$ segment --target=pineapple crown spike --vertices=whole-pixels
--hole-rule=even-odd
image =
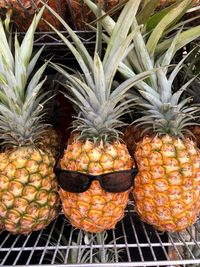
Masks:
[[[61,22],[73,41],[72,43],[60,32],[47,22],[50,27],[55,31],[71,51],[79,64],[83,73],[81,78],[69,73],[67,70],[56,64],[52,63],[50,64],[66,78],[66,91],[65,96],[77,107],[79,111],[73,123],[74,128],[79,130],[81,133],[81,138],[100,141],[101,140],[108,141],[111,139],[118,139],[120,133],[119,128],[124,125],[121,118],[128,110],[129,105],[132,105],[133,100],[125,100],[129,95],[128,91],[133,85],[151,75],[154,71],[150,70],[135,76],[121,84],[116,88],[112,88],[113,84],[113,80],[116,74],[118,66],[126,55],[127,49],[135,34],[133,30],[130,34],[130,28],[132,23],[132,19],[137,12],[140,2],[140,1],[129,0],[124,7],[113,30],[109,43],[108,43],[102,60],[101,60],[96,48],[93,58],[89,53],[84,45],[79,38],[64,20],[53,10],[50,7],[46,6],[55,17]],[[100,25],[96,29],[100,30]]]
[[[15,35],[13,44],[14,50],[13,53],[9,42],[11,33],[7,36],[5,32],[3,23],[0,19],[0,34],[1,38],[0,55],[0,132],[3,138],[3,144],[4,144],[10,147],[34,144],[39,138],[40,133],[46,126],[44,122],[45,118],[45,111],[44,106],[48,92],[42,92],[42,87],[46,79],[45,77],[42,81],[40,81],[48,63],[45,63],[32,75],[35,66],[43,50],[44,46],[32,57],[34,34],[45,7],[43,7],[38,14],[34,16],[33,20],[20,45],[16,33]]]

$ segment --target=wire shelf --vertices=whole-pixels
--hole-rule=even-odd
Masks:
[[[34,49],[38,49],[43,46],[45,47],[40,58],[41,62],[42,61],[52,58],[56,61],[62,62],[63,61],[71,59],[75,59],[73,55],[66,45],[58,35],[54,32],[37,32],[35,33],[34,42]],[[90,54],[94,51],[96,40],[96,33],[93,31],[75,31],[79,38],[85,46],[87,49]],[[73,43],[67,31],[61,31],[61,33]],[[18,32],[18,35],[19,39],[23,39],[25,32]]]
[[[26,236],[20,235],[14,236],[5,231],[0,231],[0,266],[63,266],[85,266],[90,267],[110,266],[114,267],[127,266],[170,266],[200,266],[200,227],[199,222],[185,231],[175,234],[164,233],[156,231],[150,226],[140,221],[133,209],[132,202],[126,210],[126,215],[122,221],[118,223],[116,228],[106,232],[108,237],[100,242],[96,242],[95,235],[90,234],[90,239],[88,239],[88,235],[82,231],[72,228],[66,220],[62,213],[49,227],[41,231],[34,232]]]
[[[51,46],[66,46],[64,43],[57,34],[58,33],[52,32],[36,32],[34,36],[34,46],[44,46],[42,45]],[[85,31],[74,31],[78,36],[81,41],[86,45],[94,45],[96,41],[96,35],[95,31],[89,31],[83,30]],[[23,38],[26,33],[27,32],[18,32],[18,34],[17,34],[19,38]],[[69,35],[67,31],[60,31],[65,37],[69,38]]]

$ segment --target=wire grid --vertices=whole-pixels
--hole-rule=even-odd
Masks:
[[[53,57],[54,61],[61,61],[70,59],[74,59],[74,57],[71,52],[66,45],[59,37],[55,32],[37,32],[35,33],[34,42],[34,47],[35,49],[39,49],[40,47],[45,46],[45,48],[40,58],[41,61],[49,59]],[[96,41],[96,33],[93,31],[75,31],[79,38],[85,46],[87,49],[89,53],[93,53],[95,47]],[[61,31],[61,33],[73,43],[67,31]],[[25,32],[19,32],[18,35],[19,40],[24,38]]]
[[[200,266],[200,226],[199,222],[185,231],[175,234],[164,233],[156,231],[150,226],[140,221],[133,208],[130,204],[126,211],[126,215],[122,221],[118,223],[115,229],[106,232],[107,238],[97,242],[94,235],[90,234],[90,240],[84,232],[73,228],[66,220],[62,213],[49,227],[41,231],[34,232],[26,236],[20,235],[14,236],[5,231],[0,231],[0,266],[65,266],[91,266],[95,267],[106,266],[138,266]]]
[[[55,32],[36,32],[34,36],[34,47],[46,45],[47,46],[66,46],[66,45]],[[74,31],[78,36],[81,41],[87,46],[88,45],[95,45],[96,41],[96,32],[89,30],[91,31],[87,31],[86,30],[82,31]],[[23,38],[25,36],[26,32],[18,32],[17,34],[19,38]],[[60,31],[65,37],[69,38],[69,35],[67,31]]]

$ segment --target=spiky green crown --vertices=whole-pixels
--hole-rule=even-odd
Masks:
[[[196,125],[195,118],[196,120],[196,115],[199,110],[199,106],[191,106],[191,97],[182,98],[183,93],[193,81],[195,77],[192,78],[187,82],[178,88],[174,87],[174,82],[177,75],[182,68],[186,57],[181,60],[177,65],[169,65],[177,50],[177,45],[181,31],[177,33],[166,52],[162,54],[157,58],[151,57],[141,33],[138,30],[137,38],[134,42],[137,55],[145,54],[151,66],[159,68],[157,72],[153,75],[137,89],[141,96],[138,100],[137,104],[142,108],[142,117],[134,122],[144,127],[146,132],[147,131],[151,130],[152,132],[164,135],[167,134],[178,137],[184,138],[185,133],[190,135],[192,134],[188,126]],[[148,69],[148,64],[143,66]],[[135,27],[137,24],[135,21]]]
[[[6,147],[21,146],[37,143],[40,134],[46,126],[43,121],[44,115],[43,105],[44,105],[46,94],[41,92],[43,84],[45,80],[40,81],[42,75],[47,65],[47,63],[40,67],[31,79],[31,76],[37,61],[40,56],[43,49],[42,47],[31,59],[33,48],[34,35],[36,28],[44,9],[42,9],[34,18],[20,46],[16,33],[14,40],[13,42],[12,36],[8,31],[8,21],[4,24],[0,19],[0,101],[0,129],[1,139]]]
[[[189,97],[181,101],[181,96],[188,86],[193,80],[193,78],[173,93],[174,89],[173,83],[176,76],[184,63],[184,59],[176,66],[169,68],[172,59],[178,50],[191,41],[200,36],[200,25],[191,29],[183,31],[179,31],[180,27],[183,27],[183,23],[179,23],[176,30],[177,20],[190,8],[191,0],[182,0],[165,11],[161,11],[160,13],[148,18],[145,15],[145,7],[139,15],[133,19],[132,30],[136,32],[133,39],[134,47],[130,51],[125,60],[119,65],[119,70],[125,79],[129,79],[137,74],[155,68],[159,69],[147,79],[136,84],[137,93],[134,89],[129,91],[129,97],[133,98],[137,95],[137,103],[142,117],[134,122],[138,125],[143,125],[146,131],[150,130],[157,133],[183,137],[184,133],[190,133],[188,126],[196,124],[195,120],[198,107],[191,107],[189,103],[191,99]],[[115,26],[115,22],[107,15],[102,22],[103,26],[110,36]],[[83,0],[90,8],[97,16],[97,6],[90,0]],[[142,30],[137,26],[142,17],[146,23]],[[176,33],[165,39],[168,32],[172,33],[172,31]],[[109,41],[109,37],[105,36],[105,41]],[[151,6],[154,7],[154,2]]]
[[[125,56],[127,48],[134,36],[135,32],[129,33],[132,22],[132,18],[137,11],[140,1],[130,0],[125,6],[119,17],[114,29],[102,60],[97,52],[98,51],[97,46],[93,57],[88,53],[87,49],[78,37],[64,21],[49,7],[47,7],[60,21],[74,42],[72,43],[61,33],[49,24],[55,32],[56,32],[71,51],[77,60],[83,73],[82,75],[77,73],[76,75],[71,74],[65,69],[58,65],[52,63],[52,66],[66,78],[66,82],[65,86],[68,90],[65,96],[73,102],[76,107],[77,114],[74,118],[73,126],[75,130],[80,132],[82,139],[88,139],[94,141],[107,141],[115,139],[119,139],[119,128],[124,125],[121,119],[122,115],[127,112],[128,108],[132,105],[133,99],[123,101],[129,95],[128,90],[138,81],[147,77],[153,72],[152,70],[131,78],[114,89],[112,87],[114,78],[119,64]],[[97,34],[97,45],[99,38],[99,31]]]
[[[137,89],[141,96],[142,97],[138,97],[138,104],[142,109],[142,117],[134,122],[144,127],[146,131],[152,130],[152,132],[164,135],[167,134],[178,137],[184,138],[185,134],[193,135],[189,129],[189,126],[196,125],[196,115],[199,110],[199,106],[191,106],[191,98],[189,97],[183,98],[182,95],[185,90],[187,90],[188,86],[194,81],[195,77],[192,78],[187,82],[178,88],[173,84],[177,75],[182,68],[185,60],[187,56],[182,59],[177,65],[170,65],[171,62],[177,51],[181,48],[180,43],[180,37],[183,33],[179,30],[168,45],[168,49],[164,52],[156,56],[156,47],[150,44],[148,47],[149,40],[146,42],[139,29],[136,34],[137,38],[134,39],[135,48],[135,52],[138,57],[144,55],[147,57],[140,65],[141,69],[148,69],[154,67],[160,68],[157,72],[150,77],[147,81],[142,83]],[[200,35],[200,28],[197,26],[195,34],[196,37]],[[138,26],[136,20],[133,25],[133,29]],[[191,36],[188,41],[193,39],[195,37]],[[153,50],[150,50],[152,46]]]

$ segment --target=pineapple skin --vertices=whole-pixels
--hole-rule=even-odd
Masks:
[[[59,198],[57,190],[58,185],[57,184],[56,178],[53,172],[53,168],[55,161],[51,154],[45,153],[41,150],[29,147],[22,147],[15,149],[0,154],[0,224],[2,228],[13,234],[29,234],[30,232],[39,230],[44,228],[53,220],[57,217],[59,206]]]
[[[93,233],[101,232],[105,230],[112,229],[115,227],[116,223],[122,219],[124,215],[124,210],[128,202],[130,190],[120,193],[110,193],[103,190],[98,181],[93,181],[89,189],[82,193],[75,193],[67,192],[61,189],[58,191],[61,199],[63,211],[65,215],[69,220],[71,224],[77,228]],[[96,175],[104,173],[117,171],[120,170],[124,170],[132,168],[133,162],[125,145],[118,142],[116,142],[106,145],[101,144],[97,145],[89,141],[84,142],[80,141],[73,141],[67,148],[61,161],[61,168],[63,169],[81,172]]]
[[[161,231],[169,231],[171,232],[183,230],[192,225],[196,220],[200,210],[200,152],[193,141],[189,139],[183,140],[166,135],[162,137],[155,136],[154,138],[146,137],[140,142],[138,144],[136,150],[136,158],[138,165],[139,171],[135,179],[133,193],[135,203],[135,207],[141,219],[145,222],[151,224],[157,229]]]
[[[195,126],[191,128],[191,131],[195,137],[194,141],[196,142],[198,148],[200,148],[200,126]]]
[[[144,129],[145,128],[139,127],[134,126],[136,125],[129,125],[124,129],[123,134],[123,140],[127,146],[128,149],[131,156],[134,157],[135,150],[138,142],[142,140],[145,135],[149,135],[150,136],[154,134],[150,131],[146,132],[145,134],[143,133]]]
[[[56,160],[59,155],[61,151],[62,145],[62,138],[61,134],[60,134],[55,130],[51,127],[49,127],[39,136],[41,137],[40,148],[41,149],[44,151],[49,151],[53,156]]]
[[[12,14],[12,20],[13,20],[20,31],[27,31],[27,30],[31,23],[34,15],[42,5],[39,0],[20,0],[21,4],[16,0],[11,0],[3,1],[5,0],[1,1],[0,2],[0,14],[3,18],[4,17],[7,11],[11,12]],[[64,18],[65,17],[66,7],[66,2],[62,0],[48,0],[48,5]],[[60,23],[52,15],[46,8],[42,17],[57,28],[60,29],[61,27]],[[41,20],[38,25],[38,29],[42,31],[49,31],[50,29],[46,23]]]

